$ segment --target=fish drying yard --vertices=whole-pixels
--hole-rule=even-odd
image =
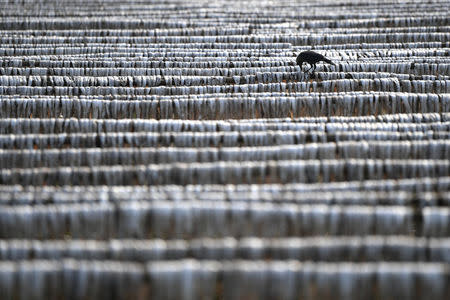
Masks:
[[[441,300],[450,298],[450,1],[331,0],[289,1],[162,0],[158,1],[2,0],[0,4],[0,300],[106,299],[292,299],[351,300],[420,299]],[[295,58],[306,49],[320,53],[336,65],[319,62],[314,72],[303,72]]]

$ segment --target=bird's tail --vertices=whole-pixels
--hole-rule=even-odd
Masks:
[[[336,66],[332,61],[326,58],[322,59],[325,60],[323,61],[334,66]]]

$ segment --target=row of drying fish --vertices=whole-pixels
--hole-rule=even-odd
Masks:
[[[216,68],[207,69],[199,68],[154,68],[150,69],[144,68],[104,68],[100,67],[88,68],[37,67],[33,68],[0,68],[0,74],[3,76],[19,76],[18,82],[37,85],[43,82],[54,83],[62,83],[59,77],[63,77],[63,82],[67,84],[71,79],[75,82],[79,81],[88,80],[84,77],[107,77],[114,85],[118,81],[125,81],[132,85],[145,83],[152,84],[159,84],[176,85],[180,80],[187,83],[204,81],[208,78],[221,77],[226,73],[224,79],[219,79],[215,78],[216,81],[223,80],[222,83],[234,83],[247,84],[259,82],[266,83],[273,81],[284,81],[298,80],[299,76],[300,68],[290,66],[286,67],[282,66],[280,67],[256,68],[237,68],[228,70]],[[334,72],[334,70],[320,71],[316,72],[316,78],[321,81],[346,79],[347,78],[359,79],[396,78],[400,80],[449,80],[449,76],[438,73],[437,76],[430,74],[429,64],[425,63],[417,63],[411,73],[367,72],[362,71],[356,72]],[[439,65],[438,72],[442,70],[445,65]],[[99,78],[98,82],[103,84],[104,78]],[[96,79],[92,78],[92,83],[96,83]],[[67,76],[72,76],[76,78],[68,78]],[[22,80],[26,77],[26,81]]]
[[[253,34],[267,34],[294,32],[309,32],[304,28],[299,28],[292,23],[272,23],[274,24],[257,25],[249,26],[246,24],[231,24],[227,26],[215,27],[210,26],[198,27],[174,28],[140,29],[91,29],[87,28],[83,29],[61,30],[54,29],[49,32],[45,30],[39,30],[31,28],[24,30],[0,30],[0,34],[5,37],[9,36],[20,37],[34,36],[39,37],[43,36],[45,31],[46,36],[57,37],[129,37],[137,36],[142,37],[167,36],[229,36],[240,35],[247,36]],[[408,33],[417,32],[448,32],[449,26],[440,25],[428,25],[416,26],[412,25],[380,28],[381,27],[347,27],[323,28],[324,32],[343,33],[383,33],[404,32]],[[375,5],[372,9],[376,9]]]
[[[27,76],[12,76],[6,75],[0,76],[0,85],[2,85],[4,90],[8,90],[8,86],[15,86],[40,87],[44,86],[61,87],[91,87],[94,92],[95,88],[104,87],[132,87],[136,88],[165,86],[169,87],[206,85],[210,86],[236,84],[244,86],[245,85],[278,83],[288,89],[289,88],[285,81],[297,79],[296,77],[301,75],[278,72],[270,72],[265,73],[256,73],[256,75],[234,76],[231,78],[223,76],[73,76],[41,76],[37,75]],[[415,83],[434,81],[434,84],[428,92],[441,88],[443,93],[447,91],[447,83],[449,76],[438,78],[432,76],[424,77],[428,79],[411,79],[410,75],[406,76],[395,76],[383,76],[373,74],[372,78],[363,78],[364,73],[357,73],[351,82],[357,81],[362,87],[351,90],[356,91],[360,90],[367,91],[377,90],[376,85],[378,79],[385,92],[393,91],[398,93],[406,88],[404,86],[408,80],[410,83],[409,90],[419,89]],[[335,86],[339,93],[342,89],[339,84],[340,81],[346,82],[346,76],[354,77],[351,75],[340,74],[339,78],[328,78],[321,81],[321,85],[316,86],[312,85],[315,92],[318,87],[322,86],[324,92],[333,92],[329,89],[335,81]],[[397,86],[396,90],[392,90],[389,84],[383,81],[392,82],[396,82]],[[301,69],[294,70],[299,73]],[[331,77],[329,74],[323,77]]]
[[[6,150],[4,146],[0,151],[0,168],[23,168],[73,166],[120,165],[139,165],[182,162],[182,163],[229,161],[305,160],[316,159],[381,159],[446,159],[450,157],[450,140],[427,140],[423,141],[364,141],[358,142],[354,141],[331,143],[314,143],[294,145],[247,147],[229,147],[225,143],[218,148],[214,147],[197,148],[179,147],[113,148],[105,148],[102,142],[96,144],[98,148],[44,149],[37,150],[33,149],[16,149]]]
[[[222,77],[204,78],[208,83],[203,86],[198,77],[196,83],[186,85],[182,84],[182,78],[178,77],[173,78],[174,85],[166,85],[162,84],[151,86],[141,82],[140,86],[130,87],[127,79],[119,80],[117,85],[92,85],[88,81],[97,81],[92,77],[84,77],[86,82],[82,84],[78,84],[68,76],[66,82],[60,77],[60,82],[46,85],[41,81],[38,86],[33,86],[30,80],[25,79],[23,83],[0,85],[0,96],[5,95],[37,96],[46,95],[66,96],[95,95],[111,96],[122,95],[184,95],[228,93],[241,93],[245,94],[261,92],[268,93],[279,93],[284,92],[288,94],[298,92],[313,92],[320,93],[361,91],[366,92],[374,91],[383,92],[420,93],[450,93],[450,80],[399,80],[395,78],[359,79],[349,79],[331,80],[319,82],[280,82],[237,84],[222,84],[226,79]],[[301,79],[307,75],[301,73]],[[105,78],[105,84],[110,80]],[[405,112],[415,112],[410,109]]]
[[[63,37],[44,35],[46,36],[4,36],[0,37],[0,43],[6,47],[9,45],[21,46],[19,45],[33,45],[43,47],[46,45],[67,44],[76,46],[82,44],[89,46],[101,44],[110,44],[114,45],[129,44],[145,45],[160,44],[165,45],[186,43],[192,45],[199,43],[209,43],[213,44],[212,49],[216,49],[218,45],[228,45],[236,49],[235,44],[239,44],[245,47],[248,44],[254,44],[256,49],[261,47],[271,47],[276,48],[281,45],[304,45],[309,43],[320,44],[324,39],[323,33],[290,32],[286,34],[281,33],[275,34],[229,35],[192,35],[164,36],[162,33],[154,36],[85,36],[81,37],[73,36],[67,36]],[[379,32],[371,33],[365,32],[361,33],[355,32],[351,34],[341,33],[336,33],[330,30],[325,37],[328,44],[336,44],[365,43],[426,42],[450,40],[450,32],[428,31],[421,31],[420,28],[415,32]]]
[[[329,204],[338,203],[343,205],[354,204],[358,201],[366,205],[406,205],[433,206],[446,205],[447,192],[450,188],[450,176],[445,176],[433,178],[428,177],[399,179],[381,179],[377,180],[304,183],[262,184],[222,184],[156,185],[112,186],[98,185],[75,186],[71,185],[60,186],[50,185],[41,186],[7,185],[0,185],[0,197],[2,204],[65,203],[66,202],[80,203],[85,202],[117,202],[129,200],[132,194],[134,200],[158,200],[183,201],[187,199],[196,200],[245,201],[273,201],[282,203],[285,198],[287,202],[318,204]]]
[[[264,238],[246,237],[239,239],[229,237],[216,239],[206,238],[186,240],[170,240],[154,239],[150,240],[114,239],[106,241],[92,240],[0,240],[0,260],[6,260],[17,261],[31,259],[54,259],[69,258],[91,260],[110,260],[143,262],[159,260],[176,260],[190,258],[201,260],[212,260],[261,259],[336,262],[342,261],[365,262],[390,261],[397,262],[439,262],[450,263],[450,238],[431,238],[404,236],[384,236],[348,237],[326,236],[328,237],[286,238]]]
[[[108,202],[117,203],[131,200],[136,201],[185,201],[186,199],[202,201],[235,201],[311,204],[346,205],[397,205],[427,207],[432,206],[447,206],[449,202],[450,177],[443,177],[435,178],[425,177],[394,180],[390,179],[380,180],[374,180],[305,184],[305,183],[253,185],[239,184],[235,185],[231,184],[224,185],[210,184],[187,185],[183,186],[178,185],[128,186],[116,186],[110,187],[102,185],[74,186],[65,186],[59,187],[54,185],[38,186],[4,185],[0,186],[0,202],[5,205],[83,203]]]
[[[117,203],[103,202],[23,205],[0,205],[0,239],[87,239],[136,238],[187,239],[207,237],[213,238],[224,237],[299,237],[325,235],[351,236],[382,235],[415,235],[429,237],[448,237],[450,233],[450,208],[433,206],[416,209],[410,206],[334,205],[237,201],[233,202],[210,200],[190,201],[137,201],[130,200]]]
[[[213,57],[219,55],[215,52],[211,52],[211,57],[199,57],[193,56],[196,52],[189,57],[176,56],[170,59],[162,57],[151,58],[145,53],[128,54],[120,52],[116,53],[73,55],[65,56],[66,60],[56,59],[60,56],[42,54],[38,56],[23,56],[17,55],[0,58],[0,75],[41,75],[80,76],[84,74],[88,76],[155,76],[159,75],[170,76],[184,76],[188,75],[203,76],[242,76],[253,75],[257,72],[263,73],[280,72],[298,72],[297,67],[293,66],[295,57],[292,57],[292,51],[285,51],[278,56],[270,57],[260,57],[252,49],[247,56],[240,60],[232,57]],[[427,75],[447,76],[450,65],[446,58],[436,59],[438,58],[417,57],[413,61],[404,59],[387,59],[383,61],[354,59],[336,60],[337,68],[326,68],[327,72],[349,72],[378,73],[382,72],[400,76],[404,80],[406,75],[413,75],[418,76]]]
[[[344,116],[287,118],[282,118],[227,120],[210,120],[148,119],[90,119],[68,118],[0,118],[0,134],[31,134],[86,133],[141,132],[230,132],[235,131],[239,132],[254,131],[281,131],[298,130],[335,132],[340,130],[359,131],[383,131],[402,132],[430,130],[437,131],[450,129],[445,129],[450,119],[450,113],[427,113],[423,114],[396,114],[388,115],[348,117]]]
[[[407,145],[400,142],[416,142],[418,146],[422,142],[432,144],[439,140],[448,140],[450,134],[448,130],[443,131],[407,132],[377,131],[337,131],[330,133],[318,131],[310,131],[300,130],[298,131],[273,131],[221,132],[185,132],[161,133],[147,132],[90,133],[35,134],[0,135],[0,145],[2,149],[44,149],[55,148],[59,149],[68,147],[80,149],[100,147],[105,148],[138,147],[142,148],[151,147],[181,147],[185,148],[200,147],[266,147],[286,145],[298,145],[308,143],[331,143],[356,142],[374,142],[387,142],[385,148],[381,148],[375,156],[381,156],[387,158],[392,152],[390,145]],[[441,156],[442,152],[416,154],[422,157]],[[362,156],[364,149],[357,150]],[[365,154],[365,157],[369,157],[373,154]],[[385,154],[378,154],[386,150]],[[397,156],[392,153],[392,157]]]
[[[426,188],[437,191],[424,191],[425,187],[415,186],[415,192],[408,190],[408,186],[399,186],[397,192],[392,188],[388,191],[354,191],[348,190],[324,191],[308,193],[304,190],[300,192],[286,191],[260,191],[256,189],[247,191],[217,191],[213,192],[196,190],[190,193],[185,190],[170,191],[166,186],[159,190],[150,192],[140,189],[130,190],[123,187],[119,187],[109,190],[101,186],[78,187],[71,190],[62,191],[40,190],[41,189],[23,191],[9,190],[14,186],[4,186],[0,198],[1,205],[49,204],[111,202],[116,203],[130,201],[186,201],[186,199],[202,201],[221,201],[238,202],[247,201],[253,203],[259,202],[309,204],[314,205],[324,204],[329,205],[365,205],[369,206],[384,205],[397,205],[426,207],[433,206],[446,206],[450,204],[450,194],[446,189],[450,186],[445,181],[437,185],[425,184]],[[430,182],[430,178],[423,179]]]
[[[397,179],[450,176],[450,163],[449,159],[395,160],[385,159],[381,160],[363,159],[337,160],[327,160],[302,160],[225,162],[225,161],[202,163],[183,163],[136,165],[126,165],[79,167],[32,168],[22,169],[17,168],[0,170],[0,184],[42,185],[44,184],[63,185],[145,185],[178,184],[182,185],[193,184],[234,184],[245,183],[249,184],[266,183],[305,183],[386,179]]]
[[[68,259],[56,260],[17,261],[0,261],[0,288],[5,299],[42,299],[55,300],[60,298],[93,300],[100,299],[166,299],[170,300],[187,299],[213,299],[220,296],[226,299],[304,299],[308,300],[319,299],[330,300],[338,298],[351,300],[362,299],[389,299],[393,296],[405,299],[421,299],[438,300],[445,299],[449,292],[448,277],[450,273],[448,264],[440,263],[348,263],[300,262],[292,260],[284,261],[245,260],[217,261],[209,260],[203,261],[187,260],[150,262],[146,264],[131,262]]]
[[[287,97],[285,93],[256,92],[276,84],[181,87],[127,88],[104,87],[100,88],[82,87],[16,87],[29,91],[30,95],[23,94],[19,96],[0,96],[0,116],[4,118],[33,118],[65,117],[105,119],[105,118],[122,119],[126,118],[165,119],[239,119],[262,118],[286,118],[330,116],[365,116],[382,114],[407,113],[446,113],[450,111],[450,93],[444,94],[378,93],[347,93],[313,94],[295,93],[294,89],[300,90],[310,88],[318,83],[300,82],[293,84],[283,84],[292,89],[293,94]],[[223,92],[224,88],[239,89],[244,86],[254,89],[254,94],[241,93],[221,94],[214,94],[215,87]],[[161,93],[169,91],[180,93],[180,96],[151,96],[147,94],[153,89],[158,89]],[[68,97],[66,93],[69,89],[73,91],[85,92],[91,97]],[[119,100],[114,96],[106,94],[113,91],[120,92],[123,98],[128,92],[129,100]],[[189,98],[182,96],[185,89],[194,90],[200,93]],[[336,82],[329,82],[331,86],[350,84],[350,80]],[[94,91],[105,91],[105,97],[94,95]],[[49,93],[57,93],[61,96],[48,96]],[[41,95],[36,95],[33,91],[42,91]],[[136,95],[138,90],[142,95]]]

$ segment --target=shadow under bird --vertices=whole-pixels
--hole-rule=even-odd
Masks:
[[[301,70],[304,62],[308,63],[311,67],[308,70],[304,71],[305,73],[312,69],[312,73],[314,72],[316,67],[316,63],[323,61],[327,63],[336,66],[333,62],[322,55],[313,51],[307,50],[309,51],[304,51],[300,53],[297,57],[296,61],[297,63],[300,67]]]

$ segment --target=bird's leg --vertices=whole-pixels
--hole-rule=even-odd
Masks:
[[[306,69],[305,73],[309,71],[309,69],[310,71],[313,66],[314,65],[310,64],[311,67],[307,70]]]
[[[313,70],[312,72],[313,74],[316,68],[316,64],[313,64]]]

